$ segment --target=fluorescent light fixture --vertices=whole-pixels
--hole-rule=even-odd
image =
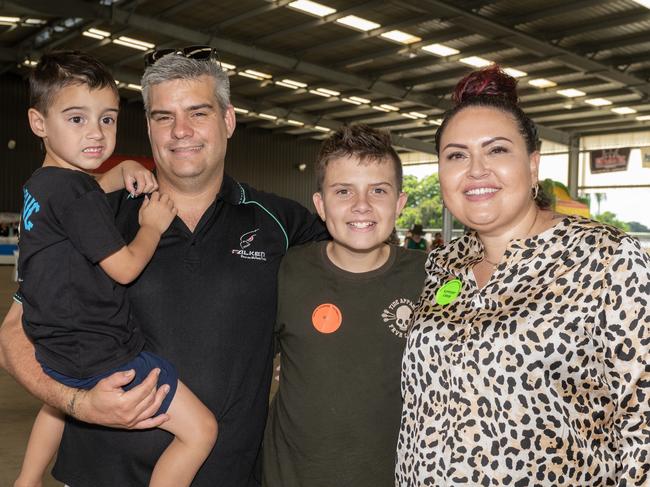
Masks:
[[[261,118],[269,120],[277,120],[277,116],[272,115],[264,113],[260,113],[257,115],[260,119]]]
[[[399,111],[399,108],[395,106],[387,104],[382,104],[379,106],[389,111]]]
[[[430,119],[426,121],[432,125],[441,125],[443,121],[443,119]]]
[[[613,108],[610,110],[618,114],[623,115],[632,114],[637,112],[636,110],[629,107],[621,107],[617,108]]]
[[[252,76],[252,77],[256,77],[260,79],[271,79],[273,75],[266,73],[257,71],[255,70],[247,69],[243,72],[245,73]]]
[[[299,89],[297,86],[283,82],[284,81],[275,81],[274,84],[280,86],[287,88],[297,90],[295,89]]]
[[[385,112],[389,112],[389,110],[381,106],[373,105],[372,104],[371,108],[376,110],[378,111]]]
[[[234,71],[236,68],[236,66],[232,64],[224,62],[220,62],[221,67],[225,70]]]
[[[335,22],[345,25],[365,32],[371,30],[381,27],[381,25],[379,24],[357,16],[349,15],[338,19]]]
[[[17,23],[20,21],[20,17],[14,17],[4,16],[0,16],[0,22],[5,23]]]
[[[459,53],[460,51],[456,49],[446,46],[442,44],[434,43],[435,44],[430,44],[422,47],[421,49],[427,52],[443,57],[454,55]]]
[[[527,76],[528,73],[525,72],[514,68],[504,68],[504,72],[509,75],[515,78]]]
[[[304,123],[296,120],[291,119],[287,119],[286,122],[287,124],[300,127],[304,126]]]
[[[34,67],[37,65],[37,61],[36,61],[29,59],[25,59],[22,64],[28,67]]]
[[[403,44],[409,44],[421,41],[420,37],[398,30],[393,30],[381,34],[381,37]]]
[[[108,37],[112,34],[109,32],[93,28],[91,28],[86,31],[103,37]]]
[[[323,93],[327,94],[331,96],[339,96],[340,94],[341,93],[337,91],[324,88],[317,88],[316,91],[319,91]]]
[[[32,25],[42,25],[47,23],[47,21],[42,19],[30,18],[29,18],[25,20],[25,23]]]
[[[427,117],[427,115],[419,112],[410,112],[408,113],[416,118],[422,119],[426,119]]]
[[[492,61],[476,56],[469,56],[471,57],[461,58],[459,61],[462,63],[475,67],[480,68],[488,66],[492,64]]]
[[[637,115],[636,120],[641,121],[650,121],[650,115],[641,115],[643,116],[638,116]]]
[[[249,112],[249,110],[242,108],[237,107],[233,107],[235,112],[241,114],[248,114]]]
[[[88,31],[83,31],[82,34],[84,36],[96,39],[101,40],[105,39],[105,37]]]
[[[562,90],[557,90],[557,93],[563,96],[571,98],[585,96],[586,94],[585,92],[575,89],[564,89]]]
[[[317,90],[309,90],[309,93],[323,97],[329,98],[331,95],[321,92]]]
[[[318,126],[314,126],[314,129],[323,132],[329,132],[332,130],[326,127]]]
[[[632,0],[635,2],[649,9],[650,9],[650,0]]]
[[[336,9],[308,0],[298,0],[288,4],[289,7],[298,10],[302,11],[306,13],[320,17],[326,16],[336,12]]]
[[[369,104],[371,100],[355,96],[350,96],[352,97],[343,98],[342,100],[348,103],[350,103],[356,105]]]
[[[142,46],[148,49],[153,49],[155,46],[155,44],[147,42],[124,36],[119,36],[121,37],[117,38],[125,42],[133,44]]]
[[[126,88],[135,91],[142,91],[142,89],[141,85],[130,83],[126,85]]]
[[[308,85],[305,83],[289,79],[283,79],[282,82],[286,84],[294,86],[297,88],[306,88]]]
[[[585,103],[598,107],[603,106],[610,105],[613,103],[612,102],[606,99],[602,98],[594,98],[592,99],[587,99],[586,98]]]
[[[116,85],[119,86],[121,83],[121,81],[120,81],[116,79],[114,80]]]
[[[419,119],[416,117],[409,113],[401,113],[401,114],[403,117],[415,120]]]
[[[557,83],[554,82],[550,80],[542,78],[537,78],[539,79],[533,79],[528,81],[528,85],[529,84],[538,88],[548,88],[557,86]]]

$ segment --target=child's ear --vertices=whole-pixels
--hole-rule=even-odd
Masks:
[[[317,192],[313,194],[313,202],[318,214],[319,214],[320,218],[324,221],[326,220],[325,215],[324,203],[322,198],[322,194],[319,192]]]
[[[29,108],[28,113],[28,118],[31,129],[36,136],[43,138],[47,135],[44,122],[45,116],[37,110],[33,108]]]
[[[396,216],[400,215],[407,202],[408,198],[408,194],[404,192],[400,192],[398,198],[396,208]]]

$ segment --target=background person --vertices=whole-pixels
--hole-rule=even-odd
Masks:
[[[408,232],[405,238],[404,247],[408,249],[415,250],[419,250],[426,251],[428,248],[428,243],[424,237],[424,233],[423,228],[421,224],[414,224]]]
[[[538,137],[533,123],[517,106],[516,81],[495,67],[472,73],[458,83],[454,96],[455,107],[447,113],[435,137],[440,161],[439,176],[445,207],[473,231],[430,253],[427,264],[428,275],[407,343],[403,364],[402,389],[404,400],[396,473],[397,485],[410,486],[468,483],[475,485],[648,485],[650,445],[650,351],[650,259],[635,239],[610,226],[578,217],[564,217],[547,210],[538,190]]]

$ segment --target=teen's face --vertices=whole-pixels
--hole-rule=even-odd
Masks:
[[[393,164],[388,160],[377,162],[360,162],[357,157],[345,157],[330,161],[327,166],[323,183],[322,193],[315,193],[313,199],[319,215],[325,222],[334,243],[354,252],[367,252],[380,248],[392,232],[397,216],[404,206],[407,198],[406,194],[398,191]]]
[[[149,100],[150,112],[148,120],[149,135],[154,158],[160,175],[172,179],[212,180],[213,176],[222,174],[227,143],[235,128],[235,117],[232,105],[223,113],[215,98],[213,87],[214,80],[206,75],[192,80],[172,80],[152,86],[149,92]]]
[[[77,170],[90,171],[97,169],[112,153],[115,147],[116,135],[116,125],[119,106],[119,99],[111,88],[91,89],[86,84],[74,84],[63,88],[57,93],[45,116],[33,108],[29,110],[29,119],[33,132],[43,139],[46,150],[45,164]]]
[[[528,154],[524,138],[519,132],[516,122],[511,115],[490,107],[468,107],[455,115],[450,121],[442,135],[440,143],[439,178],[444,202],[454,216],[465,225],[485,233],[497,233],[513,227],[524,217],[534,203],[531,196],[531,188],[537,183],[539,159],[539,153]]]

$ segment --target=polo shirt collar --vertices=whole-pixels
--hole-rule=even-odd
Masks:
[[[222,184],[219,192],[217,196],[217,200],[220,199],[232,205],[241,205],[246,199],[245,191],[242,186],[234,179],[226,174],[224,174]]]

